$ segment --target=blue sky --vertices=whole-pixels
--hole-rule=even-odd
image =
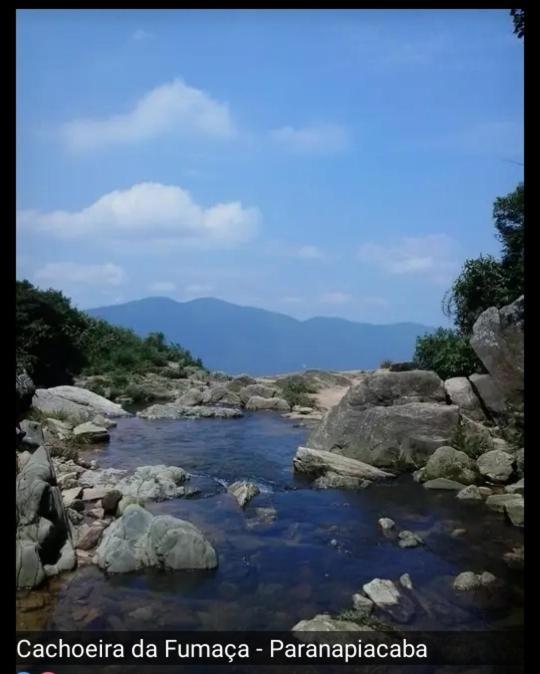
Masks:
[[[118,10],[18,10],[17,27],[17,274],[43,287],[61,288],[82,309],[159,294],[181,300],[210,296],[302,317],[327,315],[377,323],[416,321],[432,325],[445,324],[440,300],[466,258],[499,251],[491,216],[493,199],[512,190],[522,177],[523,147],[523,44],[512,32],[512,21],[506,10],[257,10]]]

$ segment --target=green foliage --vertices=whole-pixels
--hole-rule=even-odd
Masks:
[[[474,459],[493,449],[493,445],[487,435],[476,433],[467,433],[463,424],[459,423],[454,432],[450,441],[450,445],[457,450],[462,451],[470,457]]]
[[[503,197],[497,198],[494,203],[493,214],[498,238],[502,245],[502,253],[501,264],[503,269],[507,294],[511,301],[524,293],[524,184],[520,183],[514,191]]]
[[[467,376],[474,372],[482,372],[483,368],[469,344],[469,338],[451,329],[439,328],[433,333],[417,337],[414,361],[419,369],[434,370],[443,380],[455,376]]]
[[[85,363],[85,355],[81,345],[81,336],[86,326],[87,319],[83,314],[72,307],[70,302],[61,292],[50,289],[43,292],[25,280],[16,283],[16,355],[18,365],[26,369],[37,386],[52,386],[72,383],[74,376],[80,372]]]
[[[202,367],[202,360],[193,358],[190,352],[177,344],[168,344],[162,333],[151,333],[145,338],[140,338],[131,330],[111,325],[104,320],[94,319],[72,307],[70,301],[56,290],[40,290],[27,281],[17,282],[17,363],[26,368],[36,385],[48,387],[72,382],[75,375],[111,374],[112,386],[117,389],[124,389],[129,383],[129,375],[136,373],[161,372],[161,368],[175,369],[181,377],[186,366]],[[93,390],[98,391],[100,385],[96,384]]]
[[[386,359],[381,362],[379,367],[382,369],[388,369],[393,363],[393,361],[388,359]]]
[[[300,375],[292,375],[286,379],[282,386],[282,395],[292,408],[295,405],[300,406],[313,407],[314,401],[310,395],[316,392],[315,388],[308,385]]]

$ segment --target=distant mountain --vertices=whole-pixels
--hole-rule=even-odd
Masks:
[[[257,308],[240,306],[213,298],[204,298],[180,303],[169,298],[153,297],[116,305],[86,310],[89,315],[104,319],[113,324],[133,329],[137,334],[144,336],[150,332],[163,332],[168,340],[178,343],[202,359],[209,369],[222,370],[232,374],[244,372],[256,375],[286,373],[308,368],[321,369],[368,369],[377,367],[383,359],[398,361],[412,359],[416,337],[434,329],[423,325],[412,323],[399,323],[384,325],[351,322],[343,319],[318,317],[303,321],[281,314]]]

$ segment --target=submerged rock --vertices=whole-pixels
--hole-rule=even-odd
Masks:
[[[356,477],[341,475],[332,472],[328,472],[316,479],[313,483],[313,487],[320,489],[345,489],[356,490],[368,487],[371,483],[371,481]]]
[[[407,548],[416,547],[424,543],[423,539],[417,534],[411,531],[407,530],[403,530],[398,534],[399,542],[399,546],[402,548]]]
[[[396,527],[396,525],[395,521],[390,518],[385,517],[378,519],[378,523],[381,528],[385,533],[393,531],[395,531]]]
[[[454,580],[453,585],[453,589],[457,591],[469,591],[478,589],[482,587],[487,587],[496,581],[496,577],[492,574],[484,571],[480,574],[477,574],[471,571],[467,571],[459,574]]]
[[[393,619],[399,622],[406,623],[411,620],[415,612],[413,603],[411,599],[402,594],[392,580],[376,578],[363,586],[363,591],[373,602],[377,607],[391,615]]]
[[[237,501],[242,508],[253,498],[261,492],[256,484],[246,481],[238,481],[228,486],[228,491]]]
[[[134,571],[146,567],[155,567],[167,570],[214,569],[218,563],[215,550],[199,529],[190,523],[167,515],[154,516],[139,505],[130,505],[125,510],[123,515],[112,523],[105,531],[96,553],[96,561],[100,567],[110,573],[118,573]]]

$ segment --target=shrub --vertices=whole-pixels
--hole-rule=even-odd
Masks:
[[[310,394],[312,394],[316,392],[315,388],[307,384],[301,376],[295,375],[287,378],[282,385],[282,397],[288,402],[291,407],[295,406],[302,406],[311,407],[314,405],[314,401]]]
[[[419,369],[433,370],[443,379],[458,376],[467,376],[475,372],[483,372],[483,366],[470,346],[468,338],[451,329],[439,328],[433,333],[417,337],[416,344],[414,362]]]
[[[393,361],[388,359],[386,359],[381,362],[379,367],[382,369],[389,369],[393,363]]]

